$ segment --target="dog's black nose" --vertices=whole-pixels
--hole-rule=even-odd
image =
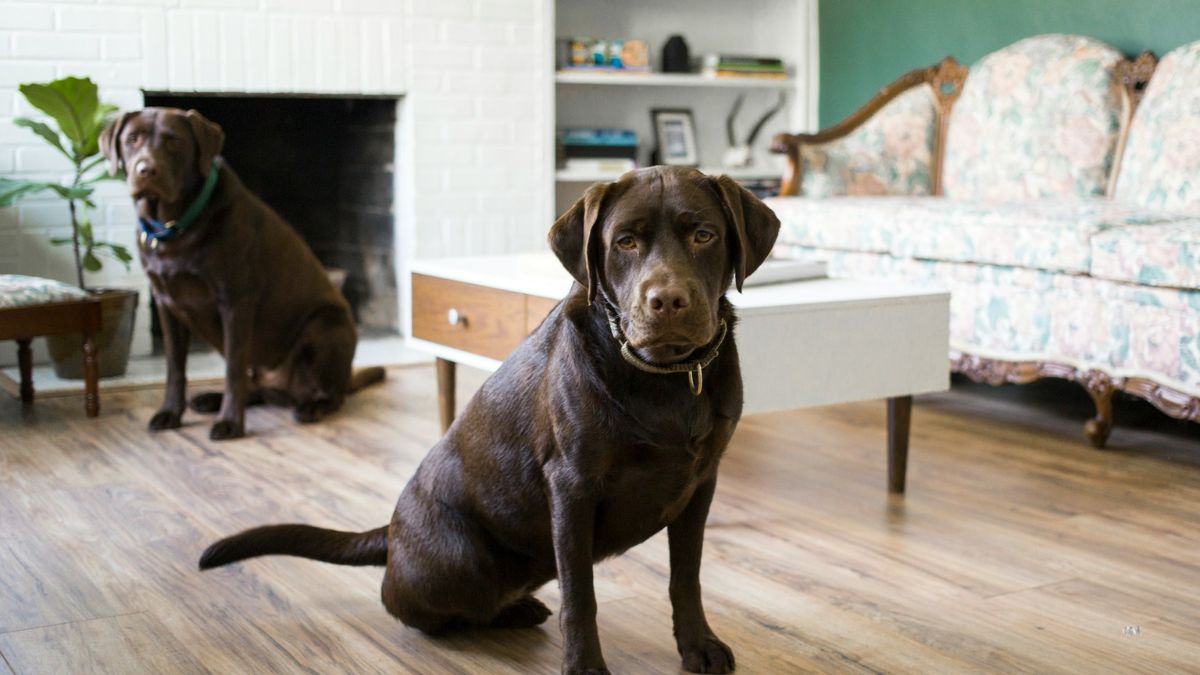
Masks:
[[[156,172],[154,164],[146,160],[139,160],[135,166],[135,172],[140,177],[147,177],[154,176]]]
[[[661,315],[671,316],[688,307],[690,303],[686,291],[683,287],[670,285],[652,287],[647,291],[646,302],[653,313]]]

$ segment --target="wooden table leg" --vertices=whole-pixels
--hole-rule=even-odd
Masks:
[[[442,358],[437,358],[436,363],[439,410],[443,433],[448,430],[454,419],[455,409],[456,363]]]
[[[98,360],[94,334],[90,332],[84,333],[83,352],[84,374],[85,384],[85,409],[87,417],[97,417],[99,412],[98,385]]]
[[[887,398],[888,440],[888,491],[895,494],[904,494],[905,485],[912,405],[912,395]]]
[[[32,379],[32,355],[30,347],[31,338],[25,338],[23,339],[17,339],[18,349],[18,356],[20,379],[20,398],[23,403],[32,403],[34,399],[34,391]]]

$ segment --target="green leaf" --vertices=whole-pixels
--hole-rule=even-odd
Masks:
[[[68,237],[64,238],[60,237],[51,237],[50,241],[52,245],[60,245],[71,244],[73,241],[73,239]]]
[[[107,244],[111,250],[114,257],[128,266],[128,265],[133,259],[132,255],[126,247],[114,244]]]
[[[73,188],[55,183],[32,181],[0,177],[0,206],[10,206],[22,197],[48,190],[52,191],[66,199],[86,199],[94,192],[94,188],[90,187]]]
[[[109,116],[118,110],[117,105],[102,103],[98,106],[93,123],[93,131],[85,148],[82,159],[99,153],[99,138],[101,133],[107,124]]]
[[[17,127],[24,127],[29,129],[44,139],[70,160],[75,161],[72,155],[62,144],[59,134],[44,123],[26,118],[17,118],[12,121]]]
[[[85,210],[77,216],[78,224],[77,231],[81,245],[85,247],[90,252],[94,245],[94,240],[92,223],[86,210]]]
[[[98,257],[89,249],[83,257],[83,267],[90,272],[99,272],[102,268],[102,263]]]
[[[95,242],[95,249],[102,254],[118,261],[128,270],[130,269],[130,264],[133,258],[127,248],[123,246],[106,242]]]
[[[90,206],[90,201],[86,199],[94,192],[94,187],[70,187],[52,183],[47,183],[48,189],[52,190],[65,199],[79,199],[87,201]]]
[[[47,183],[12,179],[5,177],[0,177],[0,206],[9,206],[13,204],[22,197],[49,189],[51,184]]]
[[[61,131],[72,143],[72,150],[76,161],[85,159],[97,150],[89,151],[96,143],[103,118],[98,114],[101,109],[96,84],[88,78],[67,77],[47,83],[28,83],[20,85],[19,89],[31,105],[47,114],[57,122]]]

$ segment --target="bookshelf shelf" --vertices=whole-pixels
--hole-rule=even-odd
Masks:
[[[777,179],[781,177],[781,171],[768,168],[731,169],[718,166],[702,166],[698,168],[703,173],[711,175],[726,174],[739,180]],[[581,171],[560,169],[555,172],[556,181],[562,183],[589,183],[616,180],[623,172]]]
[[[780,132],[812,130],[815,115],[812,98],[816,63],[817,0],[550,0],[554,7],[553,26],[547,26],[546,38],[555,41],[555,68],[543,79],[553,92],[549,120],[556,132],[621,129],[632,131],[638,139],[635,157],[626,151],[603,152],[572,150],[557,145],[547,160],[545,179],[553,186],[555,216],[568,209],[590,184],[619,178],[621,164],[577,160],[568,171],[556,162],[565,157],[581,160],[633,159],[638,166],[648,166],[658,141],[651,112],[657,110],[690,111],[700,170],[708,174],[725,174],[762,191],[761,181],[779,181],[784,173],[785,159],[768,151],[769,140]],[[590,36],[603,40],[634,39],[647,43],[650,71],[641,73],[563,67],[571,61],[557,40]],[[781,60],[789,77],[779,79],[739,75],[718,77],[698,71],[687,73],[662,73],[662,47],[676,34],[686,39],[692,68],[721,65],[722,54],[726,69],[766,72],[770,60]],[[781,101],[785,107],[762,127],[751,145],[752,168],[726,170],[721,165],[730,145],[744,144],[758,120]],[[728,121],[736,103],[739,107],[731,125]]]
[[[702,87],[760,89],[790,89],[796,86],[795,79],[772,79],[748,77],[712,77],[699,74],[665,73],[623,73],[558,71],[555,75],[556,83],[566,85],[605,85],[628,86],[685,87]]]

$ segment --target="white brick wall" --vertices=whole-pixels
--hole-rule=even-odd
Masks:
[[[102,98],[129,110],[143,106],[142,91],[209,91],[331,94],[346,93],[402,95],[397,136],[397,242],[401,256],[401,281],[411,257],[507,252],[543,247],[552,212],[552,107],[551,0],[90,0],[0,0],[0,172],[51,179],[66,179],[67,165],[28,131],[11,126],[14,115],[37,115],[16,92],[16,84],[70,75],[89,75],[100,84]],[[72,280],[70,250],[48,245],[47,232],[64,232],[66,207],[49,199],[34,199],[17,208],[0,209],[0,272],[34,274]],[[133,245],[135,230],[133,212],[122,186],[108,183],[101,189],[93,219],[99,237]],[[143,273],[108,264],[103,273],[89,276],[89,283],[147,288]],[[146,312],[139,318],[135,354],[149,350]],[[15,352],[0,346],[0,364],[11,364]]]

